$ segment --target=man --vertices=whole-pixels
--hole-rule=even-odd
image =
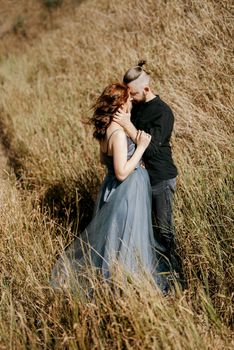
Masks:
[[[156,242],[156,248],[161,257],[161,269],[165,272],[174,271],[179,272],[178,258],[175,257],[175,240],[173,226],[173,195],[175,190],[176,184],[177,169],[173,161],[171,151],[170,140],[174,122],[174,117],[170,107],[151,91],[150,84],[150,75],[142,68],[146,61],[140,61],[138,65],[128,70],[125,74],[123,80],[128,85],[133,101],[133,107],[131,113],[125,113],[120,109],[113,120],[123,126],[128,135],[134,141],[137,135],[137,130],[143,130],[152,136],[151,141],[143,156],[145,166],[148,171],[152,188],[152,206],[154,221],[155,222],[154,231]]]

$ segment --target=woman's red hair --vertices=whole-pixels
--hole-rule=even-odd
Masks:
[[[129,95],[129,88],[124,84],[120,83],[116,83],[110,85],[106,87],[100,96],[97,100],[94,106],[94,113],[92,119],[91,117],[91,122],[94,126],[94,131],[93,135],[96,139],[100,140],[104,139],[106,134],[106,130],[110,124],[114,115],[123,104],[127,102]]]

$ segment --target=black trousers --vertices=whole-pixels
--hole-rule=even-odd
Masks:
[[[176,248],[174,227],[173,218],[173,199],[176,186],[176,178],[171,178],[173,179],[165,180],[153,186],[152,187],[152,207],[153,221],[154,235],[156,243],[156,249],[158,257],[160,261],[161,269],[166,272],[173,271],[180,273],[181,271],[181,263],[179,258],[176,253]]]

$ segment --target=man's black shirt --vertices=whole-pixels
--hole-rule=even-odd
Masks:
[[[152,138],[150,143],[143,156],[144,161],[150,177],[151,185],[155,185],[161,181],[170,179],[176,177],[177,173],[177,169],[173,161],[171,151],[170,140],[174,122],[174,116],[169,106],[159,98],[158,94],[157,96],[148,102],[140,103],[133,105],[131,116],[132,116],[132,121],[136,128],[151,134]]]

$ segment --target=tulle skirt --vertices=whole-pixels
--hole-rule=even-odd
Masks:
[[[118,181],[114,174],[110,173],[106,176],[99,192],[92,220],[88,226],[64,251],[55,263],[52,272],[51,284],[58,287],[68,283],[71,276],[78,275],[84,266],[91,265],[94,267],[107,279],[111,276],[113,266],[117,261],[129,274],[136,275],[144,270],[148,274],[158,283],[158,263],[155,250],[155,242],[153,233],[151,213],[151,188],[148,174],[146,170],[140,166],[122,182]]]

